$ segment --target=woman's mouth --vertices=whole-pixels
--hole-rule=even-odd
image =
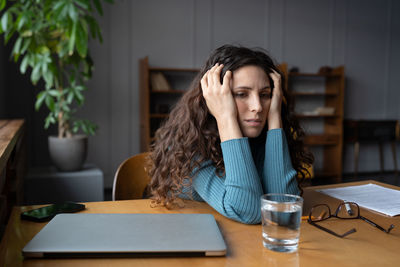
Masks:
[[[262,122],[260,119],[247,119],[249,120],[245,120],[246,124],[250,126],[257,127],[255,126],[260,126]]]

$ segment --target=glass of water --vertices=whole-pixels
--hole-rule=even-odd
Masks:
[[[300,233],[300,228],[303,203],[303,198],[299,196],[287,194],[276,194],[272,193],[270,194],[266,194],[261,197],[262,230],[263,242],[264,247],[274,251],[283,252],[297,252]]]

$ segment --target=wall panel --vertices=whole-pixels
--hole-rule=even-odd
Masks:
[[[333,34],[332,19],[331,13],[333,12],[329,1],[320,1],[316,0],[298,1],[293,0],[286,1],[285,12],[285,29],[283,37],[283,61],[288,62],[289,66],[297,66],[303,72],[314,72],[318,71],[319,67],[323,65],[330,65],[332,49],[332,38]]]

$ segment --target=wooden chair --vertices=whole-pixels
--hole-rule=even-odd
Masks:
[[[392,152],[395,175],[398,175],[396,144],[396,140],[399,140],[400,125],[399,121],[393,120],[344,120],[344,141],[348,143],[354,143],[354,177],[357,177],[358,173],[358,167],[360,144],[363,143],[378,143],[379,147],[380,165],[381,173],[384,173],[384,160],[383,143],[387,142],[391,143]]]
[[[149,156],[149,152],[145,152],[131,157],[121,163],[116,172],[113,183],[112,198],[113,201],[118,200],[139,199],[143,198],[144,192],[150,180],[150,178],[147,173],[145,169],[147,157]]]

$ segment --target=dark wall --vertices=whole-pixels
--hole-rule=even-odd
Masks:
[[[34,110],[34,104],[36,97],[37,89],[35,88],[42,86],[40,84],[36,87],[31,84],[28,72],[28,75],[22,75],[19,71],[19,62],[15,63],[10,57],[12,49],[11,42],[5,46],[2,40],[0,46],[0,71],[1,75],[0,88],[0,119],[10,119],[23,118],[26,122],[28,134],[28,161],[30,166],[48,165],[50,161],[47,153],[36,153],[40,151],[47,150],[47,138],[48,132],[54,132],[54,128],[47,132],[43,128],[45,115],[47,114],[43,108],[39,113]]]

